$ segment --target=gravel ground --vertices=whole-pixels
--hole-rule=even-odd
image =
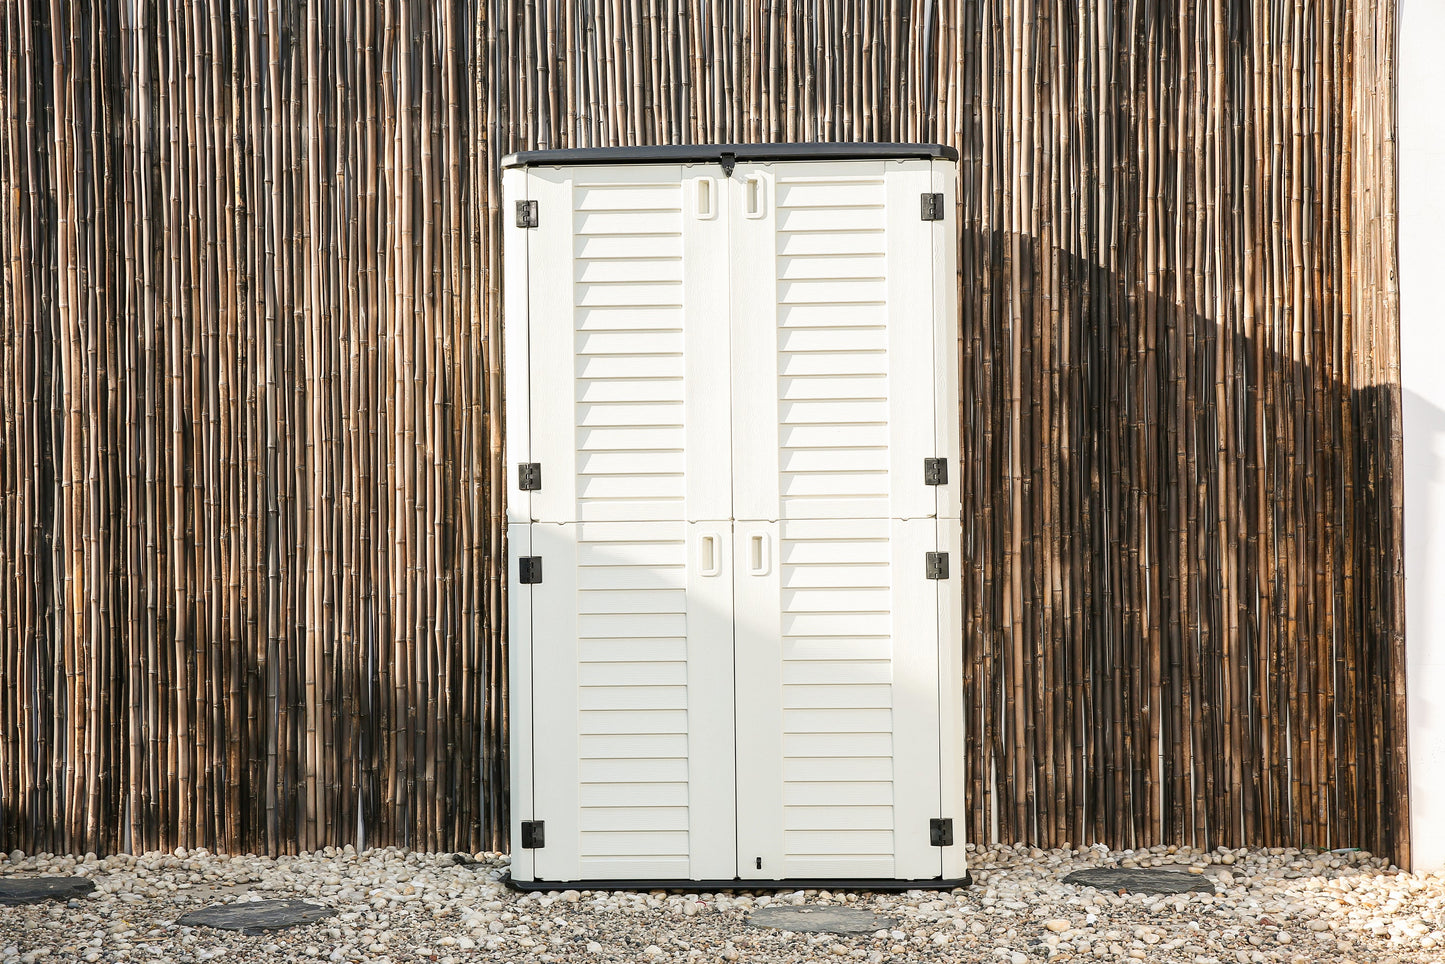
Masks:
[[[523,896],[497,882],[508,862],[503,854],[478,854],[463,865],[454,855],[343,848],[275,859],[181,851],[109,858],[0,855],[0,875],[83,875],[97,882],[96,893],[71,902],[0,908],[0,964],[69,961],[279,962],[284,961],[454,962],[473,961],[754,961],[772,964],[811,960],[1008,962],[1133,959],[1194,962],[1445,961],[1445,874],[1404,874],[1369,854],[1258,850],[1045,851],[1023,848],[968,849],[976,886],[966,891],[882,895],[807,891],[777,894],[683,894],[571,891]],[[175,924],[179,914],[205,905],[276,897],[303,897],[340,911],[327,921],[257,937]],[[897,919],[897,929],[854,938],[750,928],[749,909],[780,903],[848,905]],[[1217,883],[1218,895],[1124,896],[1061,884],[1068,871],[1095,866],[1162,867],[1204,874]]]

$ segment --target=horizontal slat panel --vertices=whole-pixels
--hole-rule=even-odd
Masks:
[[[682,512],[683,498],[679,497],[675,499],[656,499],[649,501],[619,500],[587,500],[579,503],[577,514],[580,519],[586,521],[616,521],[646,519],[677,519]]]
[[[880,178],[863,181],[840,181],[800,182],[790,178],[779,180],[777,191],[777,207],[832,207],[861,204],[882,205],[886,199],[884,181]]]
[[[629,857],[582,856],[579,862],[580,874],[583,879],[661,879],[682,880],[690,877],[690,860],[687,856],[667,857]]]
[[[580,212],[574,215],[574,234],[579,235],[670,235],[674,237],[673,244],[678,244],[682,225],[680,211],[597,211],[593,212]]]
[[[639,806],[589,807],[583,806],[579,814],[579,827],[583,832],[596,831],[656,831],[663,832],[688,830],[688,807],[649,807]],[[825,826],[818,829],[830,829]]]
[[[881,206],[859,208],[801,208],[780,210],[777,214],[777,227],[780,232],[803,231],[826,231],[875,230],[884,227],[885,209]]]
[[[891,619],[887,613],[844,613],[840,614],[786,614],[781,618],[782,635],[815,636],[837,635],[846,636],[857,634],[868,635],[884,635],[891,631]]]
[[[640,615],[624,613],[608,614],[584,614],[578,616],[578,638],[638,638],[681,637],[686,635],[686,616],[679,614],[650,614]]]
[[[783,704],[785,708],[832,707],[842,708],[853,707],[892,707],[892,689],[891,684],[796,684],[783,686]]]
[[[685,783],[688,778],[688,763],[686,759],[582,759],[579,764],[579,781],[583,783],[602,783],[615,781],[624,768],[628,782]]]
[[[688,560],[688,547],[682,540],[683,532],[682,523],[649,523],[653,529],[609,529],[602,526],[578,526],[577,565],[685,565]],[[671,535],[676,535],[676,541],[662,542]],[[636,541],[624,541],[630,535],[636,536]],[[613,534],[614,539],[604,539]]]
[[[784,729],[791,733],[886,733],[892,730],[893,713],[889,708],[855,708],[841,709],[808,709],[788,710],[784,711]]]
[[[688,532],[684,522],[644,522],[612,523],[605,525],[577,525],[577,542],[601,543],[610,542],[619,545],[644,545],[648,543],[665,542],[681,545]]]
[[[782,640],[781,650],[784,660],[885,660],[891,658],[893,643],[888,636],[872,637],[787,637]]]
[[[810,497],[821,496],[835,498],[846,498],[857,497],[878,499],[886,497],[889,491],[887,470],[880,469],[875,471],[863,472],[781,472],[779,479],[779,492],[782,497]]]
[[[784,566],[817,563],[830,565],[845,562],[885,564],[891,562],[891,551],[888,542],[881,540],[853,540],[830,542],[809,540],[805,541],[790,539],[785,536],[782,543],[780,559]]]
[[[886,232],[880,228],[863,228],[846,231],[815,233],[784,233],[779,235],[777,241],[777,251],[779,255],[786,256],[824,254],[878,254],[886,251]]]
[[[682,614],[686,612],[686,593],[680,589],[667,591],[659,590],[650,591],[644,590],[596,590],[578,591],[578,612],[586,614],[616,614],[627,613],[650,614]]]
[[[784,871],[787,877],[799,878],[820,877],[826,878],[853,877],[891,878],[896,876],[894,859],[890,856],[848,854],[839,856],[818,855],[814,856],[786,856],[784,860]]]
[[[887,611],[891,604],[891,590],[887,588],[861,589],[821,589],[783,590],[781,594],[782,609],[786,612],[876,612]]]
[[[779,397],[783,400],[806,399],[883,399],[887,397],[888,383],[885,375],[814,375],[810,376],[785,376],[779,379]]]
[[[887,290],[883,279],[854,278],[845,280],[803,280],[779,282],[777,296],[781,304],[880,304],[885,301]]]
[[[577,402],[656,401],[683,401],[685,389],[683,377],[589,379],[583,379],[576,382],[576,398]]]
[[[885,542],[891,538],[892,522],[886,517],[862,517],[842,520],[799,520],[787,522],[782,526],[781,535],[786,540],[808,540],[820,543],[832,543],[840,548],[854,544],[860,540],[876,542]]]
[[[683,424],[684,408],[680,402],[619,402],[615,403],[578,403],[577,408],[577,424],[582,427],[613,426],[637,426],[646,425],[667,427]],[[655,448],[664,446],[646,445],[640,447]]]
[[[679,331],[635,331],[602,331],[580,332],[576,335],[576,349],[579,354],[614,355],[649,355],[682,353],[684,346],[683,333]]]
[[[679,210],[682,202],[680,185],[676,181],[670,182],[659,181],[652,183],[595,183],[573,182],[573,201],[574,211],[610,211]]]
[[[784,806],[784,826],[787,831],[832,830],[863,831],[891,831],[894,823],[892,806],[864,806],[836,804],[838,805]]]
[[[582,638],[578,640],[578,660],[585,663],[619,663],[674,662],[686,660],[686,640],[678,637],[665,638]]]
[[[579,454],[577,461],[579,475],[627,475],[635,473],[653,474],[657,473],[680,474],[686,469],[685,453],[677,450],[652,451],[587,453]]]
[[[681,329],[683,324],[683,313],[680,307],[599,306],[574,309],[574,323],[577,330],[614,330],[635,329],[658,330]]]
[[[830,328],[883,325],[887,322],[886,308],[879,305],[849,304],[839,305],[795,304],[778,307],[778,323],[781,327],[796,328]]]
[[[872,448],[886,446],[888,439],[888,427],[882,424],[860,425],[782,425],[779,429],[780,442],[787,452],[812,447],[866,446]]]
[[[592,831],[579,833],[580,851],[583,857],[596,856],[612,857],[624,855],[629,856],[655,856],[684,857],[688,852],[688,833],[684,831],[661,832],[660,831]]]
[[[779,375],[792,376],[816,374],[887,374],[887,355],[881,350],[871,349],[861,351],[784,354],[780,356],[778,364]],[[806,331],[810,329],[794,329]]]
[[[810,660],[806,661],[783,661],[783,680],[785,684],[808,684],[821,685],[844,684],[878,684],[891,682],[892,664],[887,660],[866,661],[860,660]],[[862,614],[846,614],[838,616],[826,617],[813,615],[788,617],[784,618],[785,628],[790,618],[793,622],[818,621],[827,618],[837,619],[844,625],[851,621],[866,623],[876,620],[886,622],[888,615]],[[844,632],[837,635],[848,635]]]
[[[834,400],[830,401],[784,401],[779,403],[779,417],[782,422],[790,424],[828,424],[842,422],[862,422],[885,423],[888,418],[888,405],[886,401],[876,400]]]
[[[814,757],[880,757],[893,753],[892,733],[784,733],[783,751],[786,756],[795,758]]]
[[[654,733],[687,733],[687,711],[681,710],[582,710],[579,716],[579,730],[581,734]]]
[[[829,328],[790,328],[780,330],[778,334],[778,347],[780,351],[797,353],[806,352],[834,353],[841,352],[870,351],[882,352],[887,350],[888,332],[884,327],[875,328],[856,326]]]
[[[577,433],[578,451],[627,451],[637,449],[666,449],[681,448],[685,442],[685,432],[680,422],[671,426],[628,426],[580,427]]]
[[[579,737],[580,756],[587,759],[616,759],[620,760],[686,758],[688,749],[687,734],[584,734]],[[623,779],[628,771],[623,767],[618,776]],[[831,755],[824,752],[815,755]]]
[[[879,757],[812,757],[784,760],[784,779],[788,781],[817,782],[890,782],[893,778],[892,756]]]
[[[618,259],[612,258],[580,260],[575,262],[574,281],[581,283],[658,282],[682,282],[682,260],[677,257],[663,257],[642,259]]]
[[[669,378],[684,377],[685,363],[681,355],[650,355],[646,356],[577,356],[575,360],[575,376],[580,379],[646,378],[663,377]],[[682,424],[681,416],[673,418],[656,419],[656,423]]]
[[[579,804],[584,807],[682,807],[688,804],[688,784],[684,782],[660,783],[632,783],[611,781],[600,783],[582,783],[579,787]]]
[[[612,498],[646,499],[659,498],[681,499],[686,495],[685,477],[680,473],[662,474],[639,473],[625,476],[611,475],[579,475],[576,480],[578,500],[597,498],[605,499]]]
[[[668,307],[681,306],[683,302],[683,290],[680,282],[656,282],[650,283],[606,284],[576,284],[573,304],[578,307],[611,306],[651,306]]]
[[[881,252],[876,254],[851,254],[847,255],[817,254],[778,258],[778,276],[780,280],[789,281],[813,279],[840,279],[875,278],[881,280],[886,276],[887,264],[885,256]]]
[[[839,497],[819,495],[794,495],[781,500],[780,515],[785,520],[834,519],[842,520],[863,515],[886,517],[889,511],[889,501],[886,496],[866,497],[859,496]]]
[[[591,662],[579,664],[578,673],[579,685],[616,687],[631,686],[676,686],[685,685],[687,678],[686,662],[667,663],[663,662]]]
[[[868,830],[858,831],[838,830],[800,831],[785,831],[784,844],[788,855],[836,855],[843,854],[872,855],[888,855],[893,853],[893,834],[889,831]]]
[[[884,563],[860,564],[840,561],[834,564],[786,565],[780,572],[781,587],[785,589],[812,588],[886,588],[890,583],[891,571]]]
[[[783,791],[783,803],[789,806],[813,806],[825,801],[837,805],[891,807],[894,799],[894,787],[890,781],[819,782],[798,781],[790,779],[788,775],[790,767],[785,764]]]
[[[581,684],[578,691],[579,709],[583,711],[608,709],[685,710],[687,705],[687,691],[685,685],[652,685],[636,687],[630,686],[625,683],[616,685],[595,685]]]
[[[578,590],[650,590],[683,589],[686,584],[686,570],[680,565],[675,567],[613,566],[593,566],[579,569],[577,575]]]

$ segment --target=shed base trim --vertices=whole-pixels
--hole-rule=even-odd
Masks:
[[[540,880],[524,881],[514,880],[509,873],[501,878],[502,882],[518,891],[537,892],[574,890],[601,891],[636,890],[645,891],[658,890],[685,892],[808,890],[897,892],[912,890],[928,890],[939,891],[972,887],[971,872],[961,878],[903,879],[875,878],[791,878],[779,880],[724,879],[718,880],[660,880],[638,879],[553,881]]]

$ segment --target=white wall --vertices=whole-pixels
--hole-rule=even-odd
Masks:
[[[1415,870],[1445,869],[1445,122],[1445,0],[1398,0],[1399,216],[1398,226],[1405,476],[1406,639],[1413,864]]]

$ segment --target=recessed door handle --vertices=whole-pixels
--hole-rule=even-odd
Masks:
[[[699,567],[700,575],[706,577],[718,576],[721,570],[720,537],[716,534],[710,534],[701,535],[699,542]]]
[[[762,218],[766,212],[767,196],[767,180],[762,174],[754,174],[745,177],[745,217],[752,219]]]
[[[717,181],[711,177],[698,177],[696,181],[696,215],[698,219],[709,220],[715,217],[717,210],[716,198],[717,194]]]
[[[770,571],[770,537],[763,532],[749,537],[749,573],[754,576],[767,575]]]

